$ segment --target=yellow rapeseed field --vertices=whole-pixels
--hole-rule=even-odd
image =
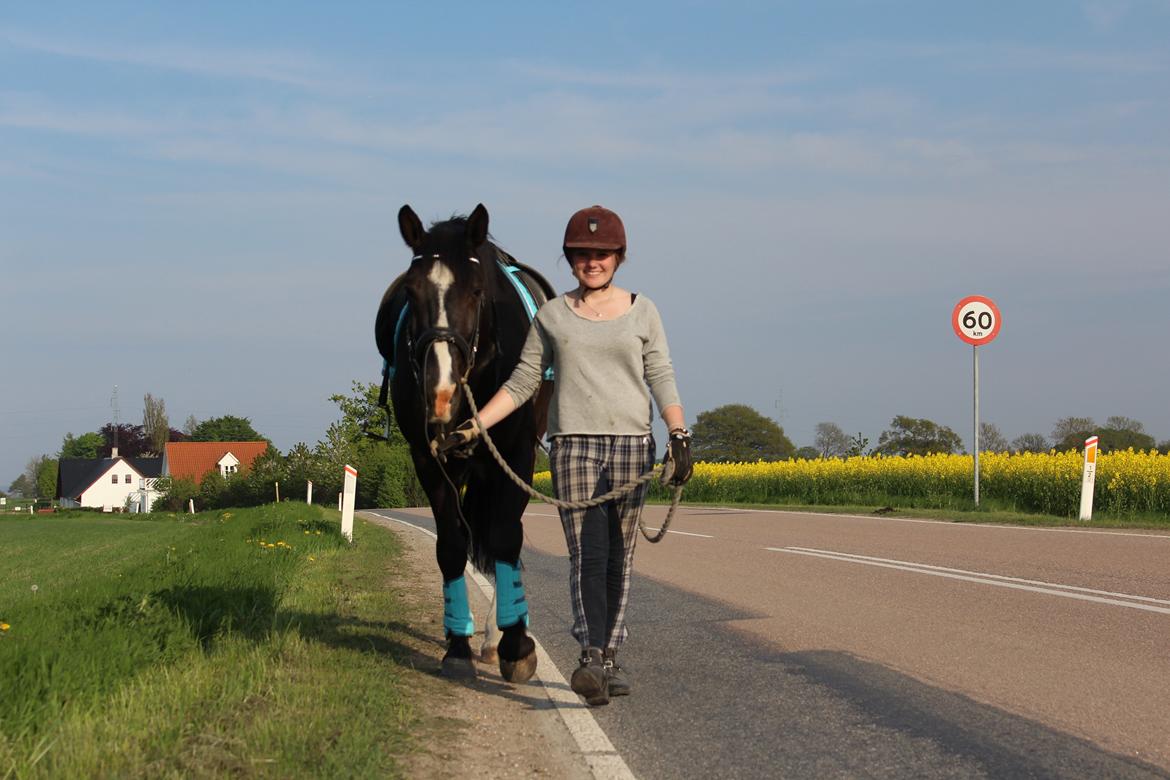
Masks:
[[[797,503],[813,505],[870,504],[893,504],[900,507],[959,508],[970,506],[973,494],[973,467],[971,455],[931,455],[899,457],[880,456],[746,463],[697,463],[683,500],[720,503]],[[1079,507],[1083,462],[1080,451],[1039,453],[982,453],[980,457],[980,497],[1004,509],[1075,517]],[[1129,450],[1099,455],[1097,469],[1094,510],[1116,514],[1147,513],[1170,513],[1170,455]],[[546,471],[536,476],[535,487],[549,494],[552,480]],[[666,499],[666,490],[654,485],[651,495]]]

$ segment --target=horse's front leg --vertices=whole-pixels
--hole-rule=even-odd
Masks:
[[[467,564],[466,549],[461,530],[457,523],[442,523],[439,519],[440,513],[436,512],[436,526],[439,531],[436,546],[436,555],[443,578],[444,617],[443,622],[447,644],[447,649],[442,661],[442,675],[454,678],[473,678],[478,675],[469,639],[474,633],[474,620],[469,603],[466,579],[464,573]]]
[[[497,559],[495,563],[496,582],[495,603],[496,623],[502,633],[498,645],[499,666],[502,678],[510,682],[522,683],[529,681],[535,672],[537,664],[534,641],[527,635],[528,615],[527,602],[518,561],[513,563]]]
[[[480,662],[486,664],[494,664],[498,662],[498,645],[502,635],[497,625],[497,595],[493,592],[492,601],[484,621],[484,639],[480,647],[479,658]]]

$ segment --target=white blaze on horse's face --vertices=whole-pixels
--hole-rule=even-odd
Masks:
[[[437,370],[437,377],[435,385],[431,392],[433,398],[431,421],[445,423],[450,422],[452,414],[451,401],[457,389],[456,378],[454,374],[451,346],[448,342],[438,341],[430,346],[434,350]],[[435,289],[437,304],[437,312],[436,327],[443,328],[449,327],[446,305],[447,292],[455,281],[454,273],[444,264],[436,259],[427,277]]]

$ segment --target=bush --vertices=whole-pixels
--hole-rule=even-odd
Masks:
[[[188,510],[188,501],[199,497],[199,488],[191,478],[181,478],[163,477],[158,479],[156,487],[160,494],[153,503],[152,508],[154,512],[179,512]]]

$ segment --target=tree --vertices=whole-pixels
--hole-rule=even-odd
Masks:
[[[36,481],[36,488],[37,498],[55,498],[58,479],[58,472],[59,464],[58,460],[47,456],[43,456],[38,469]]]
[[[111,457],[112,447],[117,447],[119,455],[123,457],[140,457],[150,451],[142,426],[123,423],[116,425],[108,423],[98,431],[105,441],[98,457]]]
[[[1135,419],[1122,416],[1110,416],[1104,427],[1099,426],[1090,418],[1063,418],[1057,422],[1053,432],[1054,448],[1060,451],[1083,449],[1085,441],[1090,437],[1096,435],[1099,439],[1098,445],[1101,452],[1119,451],[1131,448],[1138,450],[1148,450],[1156,447],[1154,438],[1144,432],[1144,425]],[[1064,434],[1058,437],[1058,433]]]
[[[795,451],[793,457],[797,459],[810,460],[815,460],[824,456],[817,447],[809,446],[802,446]]]
[[[1011,443],[1011,449],[1015,452],[1045,453],[1049,451],[1049,447],[1048,442],[1042,434],[1036,433],[1026,433],[1014,439]]]
[[[164,399],[156,399],[148,392],[144,397],[143,426],[145,438],[148,442],[151,452],[159,454],[163,452],[170,435],[169,419],[165,407]]]
[[[948,427],[939,425],[929,420],[897,415],[891,422],[891,427],[880,435],[876,452],[888,455],[924,455],[934,453],[953,453],[962,451],[962,441],[960,436]]]
[[[379,388],[376,384],[353,381],[350,395],[335,394],[330,398],[340,409],[341,419],[330,425],[324,440],[318,442],[313,452],[318,464],[319,479],[314,479],[316,496],[334,496],[341,488],[341,470],[346,463],[356,466],[360,475],[356,500],[359,507],[387,507],[424,505],[428,502],[415,473],[408,446],[398,427],[392,411],[378,405]],[[321,493],[316,492],[319,484],[322,488]]]
[[[1081,449],[1086,438],[1092,435],[1098,427],[1097,423],[1090,417],[1066,417],[1058,420],[1055,424],[1051,436],[1054,449],[1061,451]]]
[[[869,445],[869,439],[862,436],[861,431],[854,437],[850,438],[847,454],[848,457],[859,457],[865,455]]]
[[[222,441],[266,441],[266,438],[262,436],[253,428],[249,418],[226,415],[203,421],[197,425],[191,434],[191,440],[197,442]]]
[[[189,437],[193,434],[199,423],[198,419],[193,415],[189,415],[186,420],[182,429],[182,433]]]
[[[839,426],[831,422],[821,422],[816,425],[816,432],[814,445],[820,456],[825,458],[846,456],[849,452],[851,444],[850,439]]]
[[[1131,448],[1135,450],[1148,450],[1157,448],[1153,437],[1143,432],[1126,429],[1116,429],[1109,427],[1096,430],[1095,434],[1099,437],[1099,447],[1102,452],[1124,451]]]
[[[995,424],[987,422],[981,422],[979,428],[980,450],[987,452],[1006,452],[1011,448],[1006,439],[1000,430]]]
[[[1144,425],[1139,421],[1135,419],[1122,416],[1109,416],[1105,423],[1105,428],[1120,431],[1129,431],[1135,433],[1144,433]]]
[[[9,484],[8,491],[9,494],[25,498],[32,497],[35,493],[35,483],[30,483],[26,475],[22,473]]]
[[[710,462],[745,462],[786,460],[795,452],[795,447],[778,424],[745,404],[729,404],[699,414],[692,430],[692,446],[695,459]]]
[[[43,462],[49,457],[46,455],[32,456],[26,463],[25,469],[22,476],[25,478],[25,483],[29,488],[28,497],[35,497],[37,485],[38,476],[43,466]]]
[[[97,459],[103,448],[105,441],[102,435],[96,432],[89,432],[75,438],[72,433],[67,433],[63,440],[59,455],[60,459],[74,458]]]
[[[379,385],[372,383],[364,383],[354,380],[351,385],[351,395],[334,394],[328,399],[337,405],[342,414],[342,423],[347,437],[354,441],[360,440],[365,434],[370,433],[386,437],[389,444],[405,443],[405,439],[402,435],[393,414],[393,410],[378,405],[380,390]]]

